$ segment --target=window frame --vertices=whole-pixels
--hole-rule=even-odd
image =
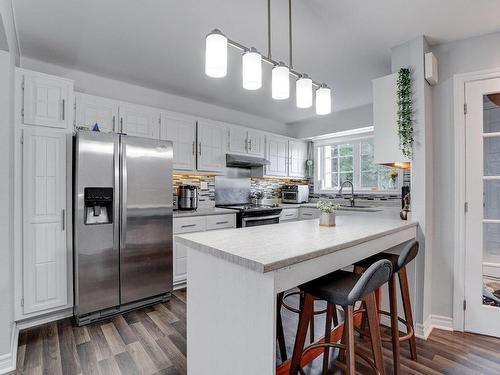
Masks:
[[[396,189],[382,189],[367,187],[361,187],[361,143],[367,141],[373,141],[373,133],[367,134],[352,136],[347,136],[325,139],[314,142],[313,146],[314,152],[314,165],[316,166],[314,170],[314,193],[319,194],[329,194],[338,193],[340,187],[322,188],[322,181],[324,180],[324,176],[320,176],[320,173],[323,173],[322,166],[324,162],[324,155],[321,159],[323,160],[318,160],[318,149],[322,148],[325,146],[335,146],[343,144],[353,144],[353,176],[354,192],[360,194],[381,194],[392,195],[401,193],[401,188],[403,185],[403,170],[398,169],[399,172],[396,185]]]

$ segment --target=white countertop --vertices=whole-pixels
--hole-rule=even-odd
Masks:
[[[419,225],[413,221],[402,221],[395,215],[390,215],[383,213],[371,213],[362,215],[337,215],[337,227],[320,227],[318,219],[244,228],[181,235],[177,236],[178,241],[194,249],[226,260],[252,270],[263,273],[277,270],[301,262],[318,257],[407,229]]]
[[[236,210],[214,207],[208,208],[199,208],[195,211],[191,211],[175,210],[173,213],[173,217],[176,218],[190,217],[201,216],[220,215],[225,214],[236,214],[237,212]]]

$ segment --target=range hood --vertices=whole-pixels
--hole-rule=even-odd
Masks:
[[[266,165],[270,165],[270,161],[264,158],[252,156],[245,155],[231,154],[226,154],[226,166],[229,167],[250,168],[257,167],[262,167]]]

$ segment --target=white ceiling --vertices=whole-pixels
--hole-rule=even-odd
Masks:
[[[230,51],[228,77],[215,80],[204,75],[204,36],[216,26],[233,39],[267,54],[266,0],[28,0],[13,0],[22,55],[72,68],[113,78],[235,109],[287,123],[314,116],[314,109],[296,110],[293,97],[283,103],[270,99],[270,69],[264,68],[264,88],[254,93],[241,88],[241,63],[238,51]],[[297,70],[309,73],[314,79],[325,82],[333,88],[333,110],[338,111],[371,102],[371,79],[389,73],[390,65],[389,48],[422,34],[428,36],[430,42],[435,44],[500,30],[500,0],[293,0],[294,38],[294,66]],[[273,34],[273,58],[288,62],[287,0],[272,0]]]

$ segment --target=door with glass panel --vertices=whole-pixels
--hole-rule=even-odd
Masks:
[[[467,113],[466,118],[466,199],[467,203],[466,226],[465,295],[466,299],[465,322],[465,330],[482,334],[500,337],[500,78],[466,83],[466,92]]]

